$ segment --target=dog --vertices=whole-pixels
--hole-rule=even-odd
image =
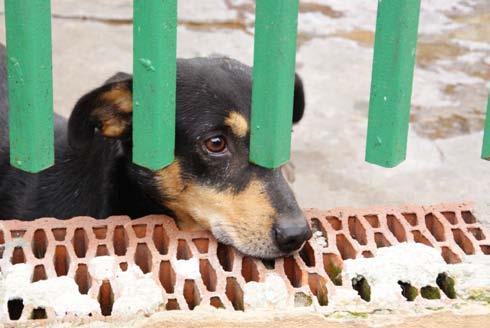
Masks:
[[[184,230],[208,229],[219,242],[233,246],[244,254],[261,258],[276,258],[297,251],[311,235],[311,231],[290,187],[279,169],[265,169],[249,162],[250,117],[252,85],[251,68],[235,60],[225,57],[177,59],[176,126],[175,161],[163,169],[153,171],[132,163],[132,76],[124,73],[118,73],[101,86],[84,95],[76,104],[68,121],[55,113],[55,165],[37,174],[24,172],[9,165],[8,112],[6,85],[5,50],[2,45],[0,54],[0,219],[32,220],[41,217],[52,217],[66,219],[76,216],[90,216],[100,219],[113,215],[125,215],[136,218],[151,214],[165,214],[174,217],[178,226]],[[303,87],[300,77],[295,77],[293,122],[297,123],[303,116],[305,104]]]

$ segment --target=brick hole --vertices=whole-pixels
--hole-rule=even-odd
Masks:
[[[306,266],[311,267],[315,267],[315,254],[313,249],[310,243],[307,241],[304,245],[302,249],[300,250],[299,254]]]
[[[327,221],[331,226],[334,230],[341,230],[342,228],[342,223],[340,219],[336,217],[332,216],[327,216],[326,219]]]
[[[473,245],[468,237],[464,234],[462,230],[458,229],[452,229],[453,236],[455,241],[458,245],[467,255],[474,254],[475,250]]]
[[[168,252],[169,238],[166,233],[163,227],[163,225],[157,225],[154,227],[153,234],[153,241],[157,250],[158,250],[159,254],[164,255],[166,255]]]
[[[468,228],[468,232],[470,232],[475,238],[476,239],[480,241],[486,239],[486,238],[483,232],[480,228]]]
[[[462,262],[458,255],[453,252],[449,247],[443,246],[441,249],[441,254],[444,259],[446,263],[450,264],[454,264]]]
[[[163,261],[160,263],[159,274],[159,279],[161,284],[165,290],[168,294],[174,293],[174,288],[176,276],[174,271],[169,261]]]
[[[436,299],[440,299],[441,296],[440,293],[439,289],[437,287],[429,286],[425,286],[420,289],[420,293],[423,298],[431,300]]]
[[[254,261],[251,257],[243,257],[242,262],[242,264],[241,273],[246,283],[247,282],[253,281],[258,282],[259,280],[259,273],[255,262]]]
[[[111,316],[114,300],[114,296],[111,285],[109,281],[105,280],[102,284],[99,290],[98,299],[99,305],[100,303],[101,314],[104,316]]]
[[[312,218],[311,221],[311,226],[314,233],[318,231],[320,232],[326,243],[325,247],[326,246],[328,246],[328,234],[324,227],[319,220],[320,219],[314,218]]]
[[[115,227],[113,235],[113,240],[114,252],[116,256],[125,256],[127,251],[128,243],[129,245],[128,237],[127,233],[123,225],[119,225]]]
[[[336,237],[336,245],[342,257],[342,259],[355,259],[356,255],[356,251],[349,241],[348,240],[343,234],[338,234]]]
[[[402,213],[402,215],[408,223],[412,226],[417,226],[418,224],[418,219],[416,214],[414,213]]]
[[[476,223],[477,221],[474,215],[469,211],[462,211],[461,214],[463,219],[465,223],[470,224]]]
[[[338,255],[331,253],[326,253],[324,254],[323,255],[323,260],[324,268],[327,274],[333,283],[333,284],[337,286],[341,286],[342,284],[342,274],[343,262],[339,257]]]
[[[448,273],[441,273],[436,277],[436,282],[438,286],[444,293],[449,299],[456,299],[456,291],[454,287],[455,284],[455,280],[451,277],[446,274]]]
[[[66,228],[55,228],[51,230],[56,241],[64,241],[66,236]]]
[[[135,264],[139,266],[141,268],[142,272],[146,274],[152,270],[152,255],[146,243],[138,243],[136,249],[134,257]]]
[[[227,277],[226,288],[226,295],[232,304],[234,309],[237,310],[242,311],[244,310],[243,293],[242,289],[241,288],[236,279],[237,278],[231,277]]]
[[[399,221],[394,215],[387,215],[387,224],[389,229],[399,242],[406,242],[407,240],[406,236],[406,232],[403,226]]]
[[[192,257],[192,253],[186,241],[187,240],[181,239],[178,240],[177,249],[177,259],[180,260],[188,260]]]
[[[416,230],[415,230],[413,231],[412,232],[413,236],[416,243],[421,243],[431,247],[433,247],[433,246],[430,242],[420,231]]]
[[[390,243],[381,232],[376,232],[374,236],[375,242],[377,246],[377,248],[388,247],[392,245]]]
[[[36,282],[42,280],[47,280],[47,275],[45,269],[43,265],[36,265],[33,271],[32,282]]]
[[[480,245],[481,250],[485,255],[489,255],[490,253],[490,245]]]
[[[121,262],[120,264],[119,262],[120,269],[125,272],[126,270],[127,272],[128,267],[128,263],[126,262]]]
[[[354,216],[348,218],[348,224],[350,235],[362,245],[366,245],[367,243],[366,231],[364,227],[358,218]]]
[[[45,309],[43,308],[36,308],[32,310],[30,318],[32,320],[38,320],[47,319],[47,314]]]
[[[11,237],[14,238],[22,238],[24,235],[26,231],[27,230],[12,230],[11,233]]]
[[[377,215],[365,215],[364,217],[373,228],[379,228],[380,226],[379,220]]]
[[[444,227],[440,221],[431,213],[425,216],[425,223],[428,229],[437,241],[442,242],[440,241],[445,241],[445,234]]]
[[[363,257],[368,258],[373,258],[374,256],[372,252],[370,251],[363,251],[362,254]]]
[[[26,260],[24,252],[22,248],[23,247],[15,247],[11,258],[11,263],[13,264],[26,263]]]
[[[76,229],[75,229],[72,241],[75,253],[78,258],[84,258],[86,255],[88,248],[88,238],[87,234],[83,228],[78,228]]]
[[[288,279],[293,287],[301,287],[302,285],[302,272],[294,257],[290,256],[289,257],[285,257],[283,260],[284,266],[284,271]]]
[[[306,307],[312,305],[312,298],[311,296],[306,294],[303,292],[296,292],[294,296],[294,306],[297,307]]]
[[[222,302],[220,298],[216,296],[210,298],[210,305],[216,308],[220,309],[224,309],[225,307]]]
[[[134,231],[137,238],[143,238],[146,236],[146,232],[147,226],[146,224],[139,224],[135,225],[132,225],[132,227]]]
[[[183,294],[184,292],[184,297],[187,303],[190,310],[193,310],[196,306],[200,304],[201,300],[201,299],[198,288],[197,287],[194,280],[192,280],[186,279],[184,285]]]
[[[316,296],[320,306],[327,306],[328,304],[328,290],[326,286],[326,282],[324,278],[317,274],[313,273],[308,275],[308,282],[311,292]]]
[[[206,287],[208,291],[213,292],[216,290],[217,280],[217,276],[215,271],[208,259],[201,259],[199,262],[199,268],[200,272],[203,282]]]
[[[366,278],[360,275],[352,279],[352,286],[358,293],[361,298],[367,302],[370,302],[371,298],[371,289],[369,284]]]
[[[106,239],[107,231],[107,226],[100,226],[98,227],[93,227],[93,229],[92,229],[96,239],[101,240]]]
[[[12,299],[7,302],[7,307],[10,320],[16,321],[20,319],[21,318],[24,307],[23,299],[18,298],[16,299]]]
[[[166,310],[170,311],[173,310],[180,310],[180,307],[178,301],[175,299],[169,299],[166,305]]]
[[[96,257],[103,256],[107,256],[109,255],[109,251],[106,245],[98,245],[96,251]]]
[[[231,272],[233,268],[234,256],[233,250],[230,246],[222,244],[223,243],[218,243],[217,251],[217,255],[219,262],[225,271]]]
[[[58,245],[55,249],[54,258],[54,265],[57,276],[65,276],[68,274],[70,262],[69,255],[65,246]]]
[[[402,289],[401,294],[405,297],[407,301],[411,302],[415,300],[418,295],[419,292],[418,292],[417,288],[413,287],[410,283],[407,283],[402,281],[398,281],[398,283]]]
[[[206,238],[195,238],[197,239],[192,239],[192,240],[199,252],[199,253],[204,254],[208,253],[209,244],[209,240]]]
[[[86,264],[79,264],[76,271],[74,279],[76,284],[78,285],[79,291],[82,294],[87,294],[91,286],[91,278]]]
[[[441,212],[441,213],[446,219],[450,224],[455,225],[458,223],[456,216],[457,215],[453,212],[443,211],[445,212]]]
[[[34,233],[32,241],[32,250],[33,254],[36,258],[40,259],[44,258],[47,248],[48,245],[47,236],[44,230],[40,229],[37,229]]]
[[[275,266],[275,260],[273,259],[261,259],[261,261],[266,269],[270,270],[274,270]]]

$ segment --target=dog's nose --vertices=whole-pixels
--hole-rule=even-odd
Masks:
[[[289,253],[298,249],[302,246],[302,244],[312,236],[312,232],[304,218],[300,220],[287,220],[281,223],[281,219],[277,221],[280,222],[276,224],[273,229],[277,246],[282,252]]]

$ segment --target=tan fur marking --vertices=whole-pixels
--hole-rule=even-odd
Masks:
[[[102,129],[102,134],[107,137],[118,137],[122,136],[125,132],[127,127],[127,123],[125,121],[115,118],[113,118],[103,122]]]
[[[235,111],[231,111],[225,120],[225,124],[231,128],[233,133],[239,137],[245,137],[248,131],[249,127],[248,123],[244,116]]]
[[[264,187],[260,181],[252,180],[244,190],[237,194],[227,190],[220,192],[209,187],[183,181],[181,175],[179,162],[176,161],[165,169],[158,171],[156,175],[161,193],[167,197],[164,204],[177,215],[177,224],[182,228],[194,230],[197,223],[201,228],[210,229],[218,224],[233,240],[235,245],[246,245],[261,239],[268,239],[276,213],[267,196]]]
[[[112,106],[114,106],[116,110],[126,113],[132,113],[132,94],[130,90],[125,85],[121,83],[116,85],[110,90],[101,95],[101,100],[107,103]]]

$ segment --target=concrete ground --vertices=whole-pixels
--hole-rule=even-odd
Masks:
[[[387,205],[408,203],[427,204],[467,200],[476,201],[481,219],[490,222],[490,164],[480,159],[480,153],[487,93],[486,81],[490,81],[490,2],[486,0],[423,0],[407,160],[394,169],[381,168],[364,162],[364,155],[372,55],[372,47],[377,0],[301,0],[297,69],[304,80],[307,100],[306,117],[294,130],[292,160],[296,169],[295,191],[303,207],[329,208],[340,206],[360,207],[377,204]],[[131,71],[132,55],[132,13],[130,0],[53,0],[54,93],[56,111],[68,116],[76,100],[85,92],[95,87],[116,71]],[[251,64],[253,52],[253,0],[184,0],[179,2],[178,55],[182,57],[205,56],[216,53],[230,56]],[[0,41],[5,41],[3,13],[0,17]]]

